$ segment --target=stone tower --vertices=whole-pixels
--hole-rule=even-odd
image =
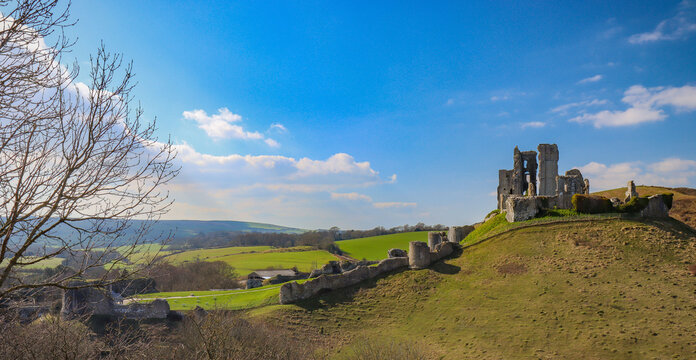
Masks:
[[[558,175],[558,168],[559,152],[556,144],[540,144],[538,147],[539,169],[539,185],[538,194],[544,196],[555,196],[557,191],[556,186],[556,178]]]

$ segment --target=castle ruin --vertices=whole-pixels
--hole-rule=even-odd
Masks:
[[[521,151],[516,146],[513,155],[513,170],[499,169],[499,183],[497,194],[498,210],[507,212],[508,221],[520,221],[525,220],[536,215],[541,208],[549,208],[570,209],[572,205],[571,201],[574,194],[589,194],[589,180],[583,178],[579,169],[572,169],[565,172],[565,175],[558,175],[558,168],[559,152],[556,144],[540,144],[536,151]]]

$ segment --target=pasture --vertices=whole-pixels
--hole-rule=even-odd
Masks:
[[[392,248],[398,248],[408,251],[410,241],[420,241],[427,242],[427,231],[411,232],[385,235],[338,241],[336,243],[340,248],[343,251],[353,258],[360,260],[364,259],[369,260],[379,260],[387,258],[387,251]]]

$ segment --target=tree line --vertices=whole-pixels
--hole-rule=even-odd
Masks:
[[[337,254],[341,254],[340,241],[345,240],[392,234],[405,232],[422,231],[441,231],[446,230],[446,226],[440,224],[428,225],[420,222],[412,226],[407,224],[390,228],[380,226],[367,230],[342,230],[336,226],[326,230],[319,230],[309,231],[299,234],[250,232],[217,232],[202,234],[186,238],[173,239],[170,243],[170,250],[182,250],[204,248],[243,246],[270,246],[284,248],[299,246],[311,246]]]

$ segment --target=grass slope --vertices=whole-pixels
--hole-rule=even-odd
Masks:
[[[385,235],[347,240],[342,240],[335,243],[350,256],[356,259],[379,260],[387,258],[387,250],[394,248],[408,250],[410,241],[420,241],[427,242],[427,232],[410,232]]]
[[[696,230],[696,189],[684,188],[671,188],[651,186],[637,186],[636,188],[640,196],[646,196],[670,192],[674,194],[673,208],[670,211],[670,216],[685,223]],[[627,188],[622,188],[598,192],[594,194],[605,196],[609,198],[616,197],[623,199]]]
[[[348,288],[329,292],[319,297],[294,305],[274,305],[251,311],[248,316],[264,318],[293,332],[297,337],[340,351],[358,339],[366,337],[384,338],[419,343],[433,359],[500,358],[581,358],[590,359],[619,358],[693,358],[696,353],[696,284],[686,265],[696,263],[696,232],[674,220],[655,221],[646,223],[617,219],[548,224],[509,231],[464,249],[461,256],[438,263],[429,269],[417,271],[404,271]]]

